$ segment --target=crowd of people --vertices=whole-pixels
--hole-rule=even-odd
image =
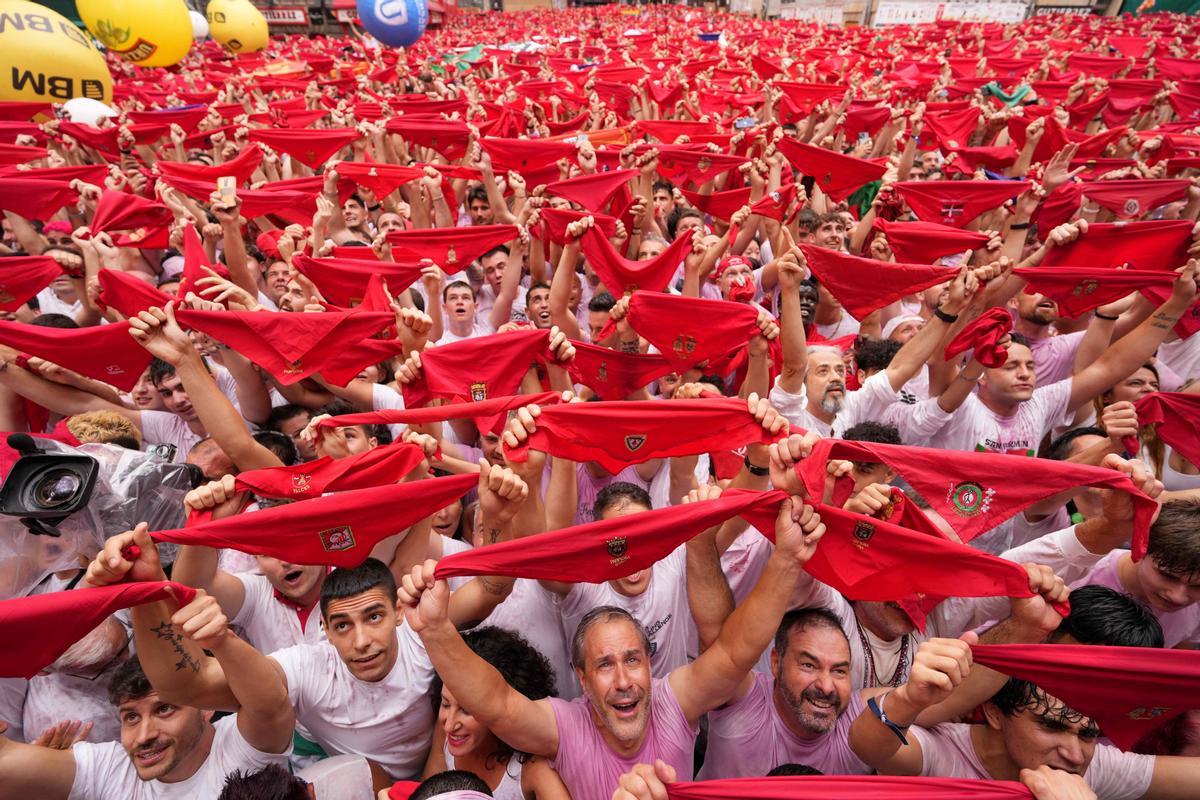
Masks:
[[[140,69],[112,55],[112,114],[85,124],[47,102],[0,102],[0,431],[0,468],[15,481],[31,452],[90,455],[105,465],[89,507],[42,522],[6,517],[0,535],[0,798],[522,799],[856,798],[1194,799],[1200,780],[1200,561],[1200,25],[1180,15],[1034,17],[1021,24],[957,21],[876,29],[754,19],[675,7],[607,7],[521,14],[454,14],[409,50],[386,50],[368,36],[274,38],[265,52],[234,57],[209,41],[172,69]],[[114,478],[112,463],[187,477],[183,489]]]

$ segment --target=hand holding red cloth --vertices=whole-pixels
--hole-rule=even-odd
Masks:
[[[606,239],[615,236],[616,230],[616,218],[612,216],[595,212],[580,212],[568,208],[560,209],[544,206],[540,211],[540,217],[544,226],[547,240],[563,246],[568,243],[567,227],[572,223],[582,219],[587,216],[592,217],[594,226],[598,228]]]
[[[561,197],[578,204],[589,211],[601,211],[617,191],[639,175],[639,171],[634,169],[619,169],[606,172],[600,172],[552,182],[545,186],[547,195]]]
[[[373,275],[381,275],[387,282],[389,293],[398,294],[420,279],[422,267],[418,264],[400,263],[359,258],[313,258],[300,254],[293,256],[292,266],[316,285],[326,299],[340,306],[349,307],[361,302],[366,295],[368,285]]]
[[[705,360],[723,357],[745,346],[749,337],[758,331],[759,307],[745,303],[685,297],[650,291],[638,291],[630,298],[627,320],[636,332],[652,343],[676,370],[681,372]]]
[[[9,256],[0,258],[0,310],[15,311],[64,272],[61,266],[53,257],[41,255],[33,256]],[[0,179],[0,186],[8,179]]]
[[[0,210],[9,211],[28,220],[47,220],[64,206],[76,203],[79,198],[78,192],[65,181],[26,178],[20,172],[14,175],[5,175],[0,182]]]
[[[168,581],[126,583],[48,593],[0,601],[0,629],[5,633],[5,646],[0,649],[0,677],[32,678],[100,624],[115,611],[161,600],[173,599],[184,605],[191,602],[196,593],[196,589]]]
[[[169,243],[169,226],[173,220],[173,215],[168,206],[133,194],[107,189],[102,192],[89,228],[93,234],[103,232],[115,234],[119,231],[129,231],[123,235],[113,237],[116,246],[144,248],[166,248]]]
[[[1020,783],[1009,781],[870,775],[819,775],[740,778],[666,784],[667,797],[671,800],[780,800],[787,798],[810,800],[962,800],[1033,800],[1034,796],[1028,788]]]
[[[886,170],[886,166],[803,143],[786,136],[776,142],[780,152],[798,169],[806,175],[813,178],[818,188],[835,201],[844,200],[864,185],[882,178]]]
[[[317,498],[328,492],[349,491],[397,483],[424,460],[424,451],[417,445],[405,442],[397,442],[343,458],[336,459],[326,456],[301,464],[245,471],[235,477],[235,491],[242,492],[249,491],[261,497],[298,500]],[[187,524],[211,519],[210,511],[192,511]]]
[[[1042,266],[1085,265],[1095,268],[1108,268],[1126,265],[1130,268],[1146,270],[1173,270],[1187,263],[1193,222],[1185,220],[1157,220],[1119,223],[1093,223],[1088,225],[1087,232],[1065,245],[1048,248]]]
[[[75,329],[60,329],[15,322],[0,321],[0,343],[52,362],[81,374],[112,385],[124,391],[130,391],[138,381],[151,360],[151,356],[130,337],[128,320],[104,326]]]
[[[1129,749],[1145,734],[1187,710],[1200,708],[1200,652],[1188,650],[1087,645],[1039,644],[1002,644],[998,645],[975,645],[972,649],[975,662],[1011,676],[1032,682],[1073,709],[1095,719],[1106,736],[1123,749]]]
[[[656,379],[673,371],[673,367],[663,355],[634,353],[627,353],[574,340],[575,356],[568,366],[568,371],[574,381],[590,388],[604,400],[623,400]]]
[[[641,463],[656,457],[692,455],[720,448],[736,447],[752,443],[769,444],[785,437],[786,431],[776,435],[768,434],[748,410],[746,401],[733,398],[687,400],[571,403],[543,409],[536,422],[536,429],[525,443],[514,449],[506,449],[506,457],[516,462],[525,461],[531,448],[576,461],[594,461],[613,474],[631,464]]]
[[[252,129],[249,133],[249,139],[266,145],[279,152],[286,153],[312,169],[317,170],[344,147],[359,139],[361,135],[356,128],[331,128],[322,130],[300,129]]]
[[[1139,426],[1156,426],[1160,438],[1186,459],[1194,464],[1200,464],[1200,395],[1182,392],[1154,392],[1139,399],[1135,405]],[[1126,437],[1124,444],[1128,453],[1136,455],[1142,447],[1136,437]]]
[[[1012,272],[1027,282],[1026,294],[1040,293],[1058,303],[1060,314],[1068,318],[1076,318],[1093,309],[1117,300],[1133,292],[1152,286],[1159,287],[1169,294],[1175,278],[1174,272],[1167,271],[1056,266],[1052,267],[1016,267]]]
[[[317,422],[318,428],[329,428],[353,425],[392,424],[417,425],[454,419],[473,419],[480,431],[501,432],[507,412],[532,404],[542,406],[556,404],[562,400],[558,392],[544,392],[535,394],[496,397],[475,402],[458,402],[421,408],[392,409],[335,416]]]
[[[891,222],[881,219],[876,219],[873,226],[886,236],[887,242],[899,262],[931,264],[939,258],[979,248],[985,245],[989,239],[985,233],[962,230],[954,227],[931,222]]]
[[[884,307],[907,295],[953,279],[959,272],[958,268],[913,264],[898,264],[844,254],[834,250],[808,244],[801,244],[808,268],[853,317],[860,320],[876,310]]]
[[[151,538],[159,542],[233,549],[249,554],[270,556],[295,564],[352,567],[362,564],[376,544],[433,514],[477,485],[478,474],[466,474],[343,492],[178,529],[151,532]]]
[[[658,293],[665,289],[686,255],[690,252],[694,230],[678,237],[658,256],[645,260],[627,259],[618,252],[598,228],[593,227],[586,230],[579,239],[582,252],[606,289],[616,297],[640,289]]]
[[[921,220],[964,228],[982,213],[998,207],[1028,190],[1031,184],[1026,181],[901,181],[893,185],[901,197]]]
[[[959,334],[946,346],[944,360],[948,361],[967,350],[973,350],[973,358],[986,367],[995,369],[1003,366],[1008,357],[1008,349],[999,343],[1012,329],[1012,316],[1006,307],[994,307],[985,312],[962,329]]]
[[[432,398],[484,400],[491,396],[513,395],[534,360],[545,361],[550,357],[548,348],[550,334],[549,330],[523,329],[504,333],[467,339],[429,349],[420,353],[421,373],[416,380],[402,386],[405,405],[411,407],[423,405]]]
[[[470,266],[472,262],[494,248],[517,238],[519,233],[516,225],[497,224],[449,228],[417,229],[390,232],[386,239],[392,247],[393,258],[411,261],[430,260],[448,274],[454,274]]]

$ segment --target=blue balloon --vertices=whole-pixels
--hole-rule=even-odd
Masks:
[[[428,20],[428,11],[426,0],[357,0],[357,12],[365,30],[381,42],[392,47],[407,47],[416,42],[424,33]]]

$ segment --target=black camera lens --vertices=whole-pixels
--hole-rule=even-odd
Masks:
[[[32,496],[34,503],[38,508],[47,510],[56,509],[69,504],[78,496],[83,484],[82,477],[76,472],[64,469],[54,469],[47,472],[33,487]]]

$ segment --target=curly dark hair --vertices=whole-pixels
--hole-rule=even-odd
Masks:
[[[517,634],[495,626],[483,626],[463,634],[464,641],[473,652],[496,669],[510,686],[529,699],[534,700],[558,696],[555,674],[548,659],[524,638]],[[524,763],[530,758],[529,754],[517,751],[500,741],[500,749],[488,755],[488,763],[505,763],[515,753],[519,763]],[[431,699],[436,714],[440,707],[443,684],[441,677],[435,674],[431,689]]]

